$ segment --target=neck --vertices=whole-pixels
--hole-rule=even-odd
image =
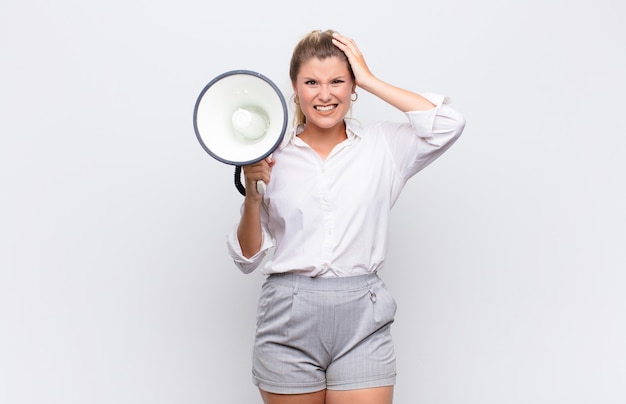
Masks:
[[[332,144],[336,144],[346,139],[346,126],[344,121],[330,128],[323,128],[307,123],[304,130],[298,135],[308,143],[314,143],[323,144],[327,143]]]
[[[323,128],[313,125],[307,124],[304,130],[298,136],[314,150],[324,159],[327,157],[335,146],[343,141],[347,138],[345,121],[330,128]]]

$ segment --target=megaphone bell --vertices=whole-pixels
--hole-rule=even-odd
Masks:
[[[259,162],[269,156],[280,144],[286,132],[288,116],[286,102],[278,87],[269,79],[261,74],[250,70],[233,70],[217,76],[204,87],[195,104],[193,120],[196,137],[206,152],[218,161],[235,166],[235,185],[241,194],[245,196],[245,189],[241,184],[241,167]],[[265,193],[265,184],[261,180],[256,185],[259,193]]]

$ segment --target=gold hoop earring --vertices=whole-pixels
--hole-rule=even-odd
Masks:
[[[358,93],[355,92],[352,94],[354,97],[351,96],[351,100],[352,102],[356,102],[358,99]]]

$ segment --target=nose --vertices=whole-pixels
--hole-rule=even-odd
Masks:
[[[331,87],[327,84],[323,84],[320,86],[319,93],[319,97],[320,101],[327,101],[331,99]]]

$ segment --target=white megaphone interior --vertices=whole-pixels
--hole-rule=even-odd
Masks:
[[[216,158],[230,164],[241,165],[249,164],[259,161],[273,151],[281,137],[285,127],[286,113],[283,106],[283,98],[272,85],[262,78],[250,74],[240,73],[226,76],[213,83],[205,92],[198,103],[196,121],[199,136],[202,142]],[[256,139],[251,139],[241,135],[233,126],[233,115],[240,109],[249,110],[264,117],[267,121],[268,125],[264,135]]]

